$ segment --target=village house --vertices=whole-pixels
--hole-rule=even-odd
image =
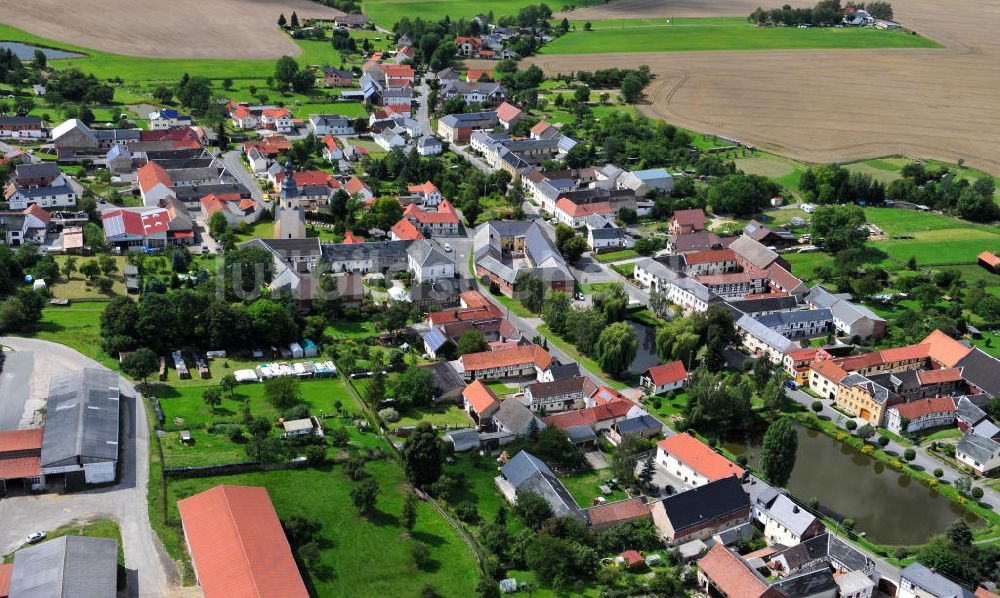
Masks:
[[[699,208],[697,209],[676,210],[671,218],[669,226],[670,234],[677,236],[699,232],[705,229],[706,216],[703,210]]]
[[[283,134],[293,132],[292,116],[289,110],[285,108],[271,108],[261,111],[260,124],[263,128],[273,130]]]
[[[17,164],[4,191],[4,197],[11,210],[24,210],[30,205],[38,205],[45,208],[75,207],[77,199],[83,192],[82,186],[70,176],[62,173],[54,162],[41,162],[43,163]]]
[[[454,260],[436,246],[425,240],[417,240],[412,243],[407,250],[408,268],[413,275],[414,281],[418,283],[448,278],[454,278],[455,274]]]
[[[10,565],[0,565],[0,582],[3,595],[15,598],[32,596],[57,598],[75,596],[85,596],[89,598],[115,598],[118,594],[119,567],[118,563],[119,543],[117,539],[72,535],[66,535],[17,550]]]
[[[192,125],[192,117],[188,115],[181,115],[178,111],[171,109],[162,109],[148,113],[150,130],[165,130],[177,127],[185,127]]]
[[[564,259],[548,235],[543,231],[538,223],[525,221],[494,220],[479,225],[474,236],[473,249],[476,277],[486,276],[499,286],[501,292],[508,296],[513,296],[518,275],[524,271],[542,279],[554,291],[572,292],[575,281]]]
[[[1000,273],[1000,257],[989,251],[984,251],[977,256],[977,262],[982,267],[993,273]]]
[[[348,88],[352,86],[353,82],[353,72],[349,70],[345,70],[329,67],[323,67],[322,69],[324,87],[331,88]]]
[[[721,298],[700,282],[692,278],[679,277],[669,283],[666,288],[668,301],[681,307],[684,314],[688,316],[692,313],[707,311],[710,305],[721,302]]]
[[[485,103],[491,106],[497,106],[505,102],[508,96],[507,90],[502,84],[495,82],[475,82],[471,83],[459,80],[444,81],[439,91],[439,99],[446,100],[460,98],[468,105]]]
[[[420,156],[429,157],[440,155],[443,151],[443,145],[440,140],[432,135],[424,135],[417,140],[417,151]]]
[[[786,231],[772,229],[762,224],[756,220],[752,220],[743,228],[743,235],[748,237],[768,247],[776,249],[783,249],[797,245],[798,241],[794,234]]]
[[[619,443],[623,440],[625,436],[632,435],[640,438],[651,439],[660,436],[663,432],[664,427],[662,423],[652,415],[646,414],[635,417],[630,417],[613,423],[608,433],[609,440],[615,443]]]
[[[649,508],[640,496],[629,499],[597,505],[585,509],[590,525],[590,529],[596,532],[601,531],[630,522],[652,518]]]
[[[639,384],[646,389],[647,393],[651,395],[659,395],[676,390],[682,389],[687,381],[688,375],[682,362],[674,361],[655,366],[646,370],[640,375]]]
[[[436,209],[426,210],[415,204],[408,205],[404,211],[403,218],[409,220],[423,235],[439,237],[456,236],[460,233],[460,223],[457,213],[448,200],[444,200],[437,204]]]
[[[492,417],[502,403],[493,391],[479,380],[474,380],[461,392],[463,408],[475,422],[479,431],[490,431],[493,426]]]
[[[697,577],[699,588],[707,595],[725,598],[785,598],[786,594],[770,587],[766,579],[730,548],[720,543],[715,545],[702,557],[697,561],[698,569]]]
[[[450,143],[468,143],[474,130],[489,130],[500,124],[495,111],[487,112],[465,113],[446,115],[438,121],[438,134],[446,141]]]
[[[779,493],[766,510],[765,515],[764,537],[770,545],[794,546],[805,540],[823,533],[826,529],[822,521],[800,506],[787,496]]]
[[[897,598],[925,598],[934,597],[963,598],[974,598],[974,594],[950,579],[932,570],[920,563],[914,562],[904,568],[901,572],[897,594]]]
[[[786,374],[799,386],[808,384],[809,380],[809,367],[816,358],[817,352],[820,350],[816,348],[806,348],[788,352],[783,359],[782,366]]]
[[[809,387],[812,392],[824,398],[832,399],[836,399],[840,386],[841,381],[848,376],[848,372],[833,361],[827,360],[821,360],[811,363],[809,370]]]
[[[691,277],[739,272],[741,268],[738,263],[734,252],[729,249],[719,249],[690,253],[684,256],[685,273]]]
[[[100,216],[106,241],[122,252],[152,250],[162,251],[172,247],[193,246],[195,238],[193,223],[186,206],[174,197],[168,196],[161,201],[159,205],[151,207],[120,208],[105,212]]]
[[[323,145],[322,154],[324,159],[331,162],[337,162],[344,159],[344,153],[342,148],[336,139],[331,134],[327,134],[322,139]]]
[[[982,476],[989,475],[1000,469],[1000,443],[995,440],[981,436],[973,432],[963,436],[956,446],[955,459],[961,463],[968,466],[978,475]]]
[[[0,138],[20,140],[35,140],[44,138],[46,135],[42,119],[35,116],[0,116]]]
[[[742,345],[753,357],[764,357],[775,364],[783,363],[785,356],[790,352],[800,348],[797,344],[753,318],[744,314],[737,319],[735,323],[737,331],[742,341]]]
[[[705,540],[722,531],[746,522],[750,512],[750,502],[738,479],[730,476],[669,496],[662,500],[652,503],[650,507],[654,523],[663,539],[671,546],[677,546],[695,540]]]
[[[913,433],[923,429],[955,425],[955,400],[947,396],[940,397],[920,399],[891,407],[887,412],[886,421],[886,428],[896,434]]]
[[[515,106],[506,102],[503,102],[498,106],[496,111],[499,122],[502,127],[508,131],[523,118],[523,112]]]
[[[644,197],[650,193],[655,191],[669,194],[673,186],[673,177],[663,168],[651,169],[625,172],[618,178],[617,183],[618,188],[623,189],[629,189],[633,191],[637,197]]]
[[[338,15],[333,17],[334,25],[338,28],[363,29],[367,28],[369,24],[369,19],[366,15],[358,13],[352,13],[354,14]]]
[[[259,219],[263,211],[260,202],[249,198],[242,198],[237,195],[222,195],[208,194],[200,200],[203,217],[208,221],[217,212],[221,212],[225,218],[230,228],[238,228],[242,223],[252,224]]]
[[[547,424],[568,432],[574,428],[585,426],[597,431],[610,431],[614,424],[626,419],[629,413],[636,405],[627,399],[617,396],[608,401],[594,402],[595,397],[601,397],[603,386],[586,402],[595,404],[584,409],[573,410],[545,417],[543,421]]]
[[[32,204],[23,210],[17,211],[6,211],[0,212],[0,225],[4,233],[3,243],[10,247],[17,247],[23,244],[41,245],[45,242],[51,219],[51,215],[36,204]]]
[[[429,180],[424,183],[417,185],[409,185],[407,189],[409,193],[416,195],[420,200],[424,207],[432,207],[436,206],[442,201],[443,197],[438,188]]]
[[[585,408],[586,400],[596,392],[597,386],[587,377],[581,376],[546,382],[537,382],[527,385],[524,389],[524,399],[531,410],[536,412],[549,413]]]
[[[886,410],[893,405],[902,402],[902,399],[885,387],[859,374],[851,374],[841,380],[835,399],[835,403],[844,410],[865,420],[874,426],[883,427]]]
[[[599,215],[595,214],[586,219],[587,237],[588,246],[595,251],[631,248],[635,247],[635,240],[623,229]]]
[[[521,451],[500,468],[500,476],[495,477],[495,482],[502,495],[511,505],[516,504],[518,494],[526,492],[536,493],[548,503],[555,517],[570,517],[587,523],[587,516],[577,505],[572,496],[546,464],[536,457],[525,451]]]
[[[654,290],[665,292],[672,282],[682,276],[676,270],[672,269],[663,263],[652,258],[644,258],[634,263],[633,279],[645,289]]]
[[[820,285],[815,285],[804,297],[805,301],[815,308],[826,308],[831,310],[834,325],[838,331],[852,338],[856,336],[862,339],[881,338],[885,333],[885,320],[864,306],[853,304],[843,296],[832,293]]]
[[[809,310],[783,311],[759,316],[755,319],[769,329],[788,338],[813,338],[819,336],[824,336],[829,332],[832,322],[832,315],[829,309],[813,309]]]
[[[318,137],[322,137],[326,135],[343,136],[351,136],[356,134],[352,121],[348,118],[343,116],[332,114],[314,114],[309,116],[307,127],[312,133]]]
[[[694,437],[685,432],[657,442],[656,462],[662,465],[671,473],[693,487],[698,487],[729,477],[742,478],[746,471],[727,459]]]
[[[542,371],[550,365],[553,359],[549,353],[536,344],[515,347],[485,352],[466,354],[459,358],[458,363],[460,372],[466,380],[497,380],[511,378],[531,378],[538,379]]]

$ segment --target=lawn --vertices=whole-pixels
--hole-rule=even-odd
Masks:
[[[975,264],[978,254],[985,250],[996,251],[1000,250],[1000,232],[970,227],[965,228],[943,229],[913,232],[913,239],[899,240],[891,239],[870,244],[886,253],[892,258],[904,263],[911,257],[915,257],[919,265]]]
[[[902,32],[855,28],[766,28],[753,26],[744,19],[716,19],[710,24],[701,20],[675,19],[653,24],[648,20],[641,20],[636,25],[630,20],[590,22],[594,31],[583,31],[583,22],[574,22],[578,29],[562,36],[542,48],[541,54],[574,54],[632,52],[716,51],[749,50],[864,48],[941,47],[935,41]]]
[[[490,456],[480,457],[478,453],[469,452],[462,454],[455,454],[455,463],[445,466],[445,473],[455,474],[460,473],[465,476],[466,484],[453,500],[456,505],[466,501],[474,503],[485,521],[491,521],[502,506],[506,506],[506,501],[495,486],[494,479],[498,474],[497,469],[497,464]]]
[[[359,321],[341,319],[331,326],[328,326],[323,333],[334,339],[354,339],[370,337],[377,334],[375,323],[369,320]]]
[[[755,174],[767,177],[796,194],[801,193],[799,182],[806,169],[805,165],[799,162],[764,152],[756,151],[752,156],[739,158],[734,160],[738,169],[748,174]]]
[[[523,7],[538,4],[537,0],[495,0],[487,6],[478,0],[363,0],[362,11],[379,25],[388,29],[405,17],[411,19],[418,15],[426,21],[436,21],[449,17],[452,21],[461,18],[468,20],[488,10],[493,13],[495,17],[516,15]],[[551,5],[554,10],[570,7],[582,7],[600,3],[602,0],[570,0],[566,2]]]
[[[111,276],[114,283],[110,294],[106,294],[98,290],[96,286],[88,283],[84,276],[77,272],[67,275],[65,267],[68,256],[61,255],[54,258],[60,269],[60,278],[47,286],[55,298],[75,300],[108,300],[115,295],[126,293],[124,278],[121,273],[126,262],[126,258],[119,256],[113,257],[117,266],[117,273]],[[77,269],[83,264],[90,260],[77,258],[75,261]]]
[[[42,313],[42,318],[34,332],[11,333],[12,335],[36,338],[63,344],[113,369],[117,367],[117,360],[109,358],[100,349],[100,317],[107,303],[96,301],[72,302],[66,306],[47,306]]]
[[[315,114],[335,114],[354,119],[357,118],[364,118],[368,116],[364,106],[358,102],[311,103],[307,103],[303,102],[288,106],[292,113],[294,118],[299,118],[304,120],[308,120],[309,116]]]
[[[683,413],[689,401],[688,394],[684,390],[671,399],[666,396],[661,396],[643,400],[643,405],[645,409],[656,416],[662,421],[675,424],[683,417]],[[659,402],[659,408],[655,407],[657,399]]]
[[[567,356],[609,384],[609,386],[617,390],[629,389],[629,385],[615,379],[607,373],[603,372],[599,364],[594,360],[581,354],[574,346],[552,332],[547,325],[543,324],[538,327],[539,333],[547,339],[550,344],[554,345],[564,352]]]
[[[472,427],[474,423],[465,410],[455,404],[443,404],[432,408],[416,408],[405,410],[401,413],[401,419],[390,427],[416,426],[418,423],[426,421],[437,427],[462,428]]]
[[[168,487],[169,520],[175,530],[179,527],[178,500],[221,484],[261,486],[266,488],[280,519],[296,514],[321,522],[319,567],[308,568],[305,580],[313,595],[328,596],[407,596],[431,583],[442,596],[473,596],[478,577],[472,556],[453,530],[425,502],[417,501],[418,516],[412,537],[400,526],[399,517],[407,485],[402,471],[390,461],[376,461],[367,463],[366,470],[381,484],[375,514],[368,517],[360,517],[352,505],[349,493],[354,485],[338,467],[254,473],[212,478],[170,480]],[[431,562],[424,570],[416,569],[409,552],[415,540],[426,544],[430,550]],[[179,559],[180,544],[172,544],[171,556]]]
[[[603,263],[606,263],[625,260],[639,257],[639,253],[632,249],[626,249],[622,250],[592,255],[594,258]]]
[[[612,502],[627,499],[626,493],[620,489],[614,489],[612,494],[606,496],[601,493],[599,485],[606,483],[609,478],[614,477],[610,469],[601,469],[569,477],[559,478],[581,508],[587,508],[593,505],[593,499],[600,496],[604,496],[608,502]]]
[[[525,318],[534,318],[538,317],[522,305],[520,301],[507,296],[501,293],[491,295],[495,299],[511,312],[520,317]]]
[[[815,269],[820,266],[829,266],[832,262],[832,258],[828,253],[818,251],[807,253],[783,253],[782,256],[791,265],[793,274],[803,280],[807,281],[811,280],[814,276]]]
[[[46,541],[53,540],[65,536],[78,536],[115,539],[118,543],[118,559],[119,567],[124,567],[124,557],[119,526],[114,520],[99,518],[97,519],[79,519],[52,530],[38,530],[46,533]],[[3,563],[11,563],[16,552],[28,546],[24,544],[4,557]]]

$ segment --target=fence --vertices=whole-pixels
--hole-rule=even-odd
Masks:
[[[264,463],[256,461],[196,467],[163,468],[163,477],[176,479],[219,476],[262,471],[272,471],[299,468],[307,466],[308,462],[303,460],[286,463]]]

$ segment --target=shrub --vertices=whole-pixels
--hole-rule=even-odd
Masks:
[[[857,426],[857,422],[852,419],[853,420],[848,420],[845,424],[845,428],[850,431],[856,430]]]
[[[309,406],[303,403],[299,403],[287,409],[283,414],[283,416],[286,421],[291,420],[304,419],[310,417]]]
[[[347,429],[343,427],[337,427],[329,431],[329,437],[333,446],[338,447],[346,447],[349,443],[350,439],[350,435]]]
[[[427,566],[430,560],[430,550],[428,546],[421,542],[415,542],[411,549],[411,555],[415,565],[418,569],[422,569]]]
[[[237,424],[225,423],[217,423],[209,426],[209,432],[214,434],[225,435],[230,441],[237,442],[244,438],[242,427]]]
[[[811,408],[814,412],[818,413],[822,411],[823,407],[823,405],[821,401],[817,400],[811,404]]]
[[[903,465],[903,463],[897,459],[892,459],[889,464],[891,468],[898,471],[898,470],[902,469]]]
[[[387,423],[394,423],[400,420],[400,416],[397,410],[391,407],[386,407],[388,408],[383,409],[378,412],[380,418]]]
[[[874,446],[870,445],[866,445],[861,448],[861,452],[864,454],[869,455],[873,454],[875,450]]]
[[[928,486],[931,488],[935,488],[939,486],[940,482],[938,479],[933,479],[928,481]]]
[[[308,460],[309,464],[314,466],[322,464],[326,458],[326,447],[322,445],[309,445],[304,451],[306,459]]]
[[[903,458],[908,462],[912,462],[916,457],[916,451],[912,448],[908,448],[904,450]]]
[[[736,463],[742,467],[746,467],[746,466],[748,462],[748,458],[744,455],[738,455],[736,458]]]
[[[846,432],[838,431],[835,436],[837,440],[842,442],[842,441],[846,440],[849,436]]]
[[[944,473],[942,469],[940,468],[936,468],[933,470],[933,474],[935,478],[939,478],[943,477]]]
[[[887,436],[883,435],[881,435],[878,439],[878,444],[884,448],[885,447],[889,444],[890,440]]]
[[[982,498],[984,494],[984,490],[980,487],[973,487],[971,491],[971,494],[973,498],[977,499],[977,500]]]
[[[482,520],[475,504],[468,501],[464,501],[455,507],[455,512],[458,518],[464,522],[472,525],[476,525]]]

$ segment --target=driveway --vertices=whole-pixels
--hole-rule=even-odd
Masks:
[[[6,554],[18,548],[29,532],[50,530],[75,520],[105,517],[116,520],[120,525],[128,583],[128,596],[154,597],[169,596],[178,591],[188,594],[190,589],[180,590],[176,588],[179,578],[175,567],[150,527],[147,505],[149,442],[146,414],[140,399],[131,383],[121,378],[121,415],[124,423],[122,479],[118,485],[69,494],[52,492],[36,495],[10,494],[0,502],[0,554]],[[33,393],[38,387],[47,388],[47,377],[61,373],[67,373],[86,367],[103,367],[96,362],[63,345],[34,339],[4,337],[0,342],[18,352],[30,352],[45,359],[36,359],[32,374]]]

